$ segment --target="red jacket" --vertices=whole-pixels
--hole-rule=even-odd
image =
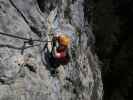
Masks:
[[[57,50],[55,51],[57,51],[55,55],[55,58],[62,60],[66,58],[66,50],[61,48],[57,48]]]

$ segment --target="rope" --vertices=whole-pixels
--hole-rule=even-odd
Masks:
[[[31,41],[44,42],[51,42],[53,41],[49,41],[45,40],[46,41],[40,40],[35,40],[37,39],[33,40],[32,38],[27,38],[21,37],[14,35],[9,34],[1,32],[0,33],[0,34],[6,36],[14,38],[17,38],[22,40]]]
[[[24,40],[24,43],[22,47],[16,47],[11,45],[5,44],[0,44],[0,47],[5,47],[15,49],[21,50],[21,54],[23,55],[25,49],[31,48],[32,47],[39,46],[42,41],[43,43],[46,42],[44,43],[49,43],[53,41],[45,40],[46,41],[40,40],[33,40],[32,38],[28,39],[28,38],[21,37],[14,35],[9,34],[1,32],[0,31],[0,35],[2,35],[10,37],[19,39]],[[39,44],[34,45],[34,42],[41,42]],[[31,46],[26,46],[26,44],[27,43]],[[50,35],[51,35],[51,34],[50,33]]]

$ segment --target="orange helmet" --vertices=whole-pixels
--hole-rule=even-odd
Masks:
[[[63,34],[59,36],[59,44],[64,46],[68,46],[70,43],[70,37],[66,35]]]

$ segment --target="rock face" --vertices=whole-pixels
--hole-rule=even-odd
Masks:
[[[84,13],[84,6],[85,0],[70,0],[66,1],[64,0],[60,0],[58,3],[57,0],[37,0],[39,1],[33,0],[0,0],[0,32],[8,33],[9,34],[27,38],[37,39],[43,40],[47,40],[47,25],[46,21],[49,14],[51,10],[57,6],[59,9],[59,14],[64,17],[65,20],[70,23],[75,27],[77,35],[77,45],[73,47],[71,52],[72,58],[70,62],[66,65],[63,65],[57,68],[58,73],[53,76],[43,63],[41,58],[43,50],[42,47],[46,44],[44,43],[39,44],[35,41],[34,45],[39,45],[24,50],[23,55],[21,55],[21,48],[23,47],[24,41],[16,38],[7,37],[2,35],[0,37],[0,96],[0,100],[102,100],[102,94],[103,89],[101,75],[98,58],[94,52],[92,52],[92,48],[94,41],[94,37],[91,30],[90,23],[87,22],[86,17]]]

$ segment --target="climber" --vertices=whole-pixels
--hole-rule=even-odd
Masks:
[[[64,64],[68,63],[69,59],[68,49],[70,44],[70,40],[71,40],[69,36],[65,34],[58,34],[57,36],[57,34],[53,36],[53,42],[52,55],[54,59],[56,62],[60,62],[60,63]]]

